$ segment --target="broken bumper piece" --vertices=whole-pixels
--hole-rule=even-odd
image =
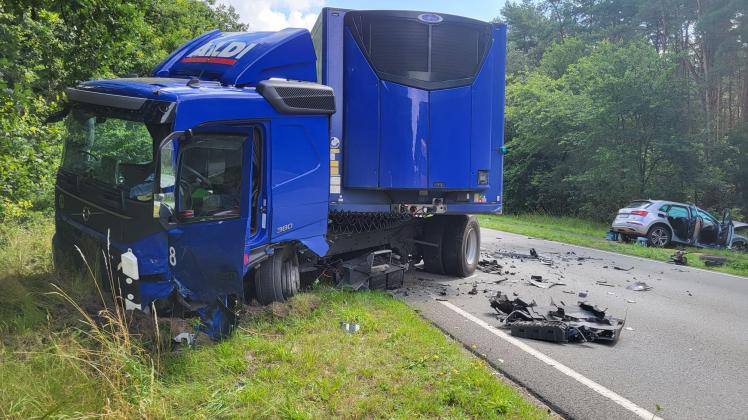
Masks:
[[[606,315],[605,311],[587,302],[579,302],[577,307],[553,304],[547,307],[539,307],[533,302],[529,304],[518,298],[511,300],[499,291],[496,296],[489,299],[491,305],[499,314],[505,326],[510,329],[512,335],[525,338],[556,342],[583,342],[606,341],[615,343],[618,339],[623,328],[625,321],[621,319]]]

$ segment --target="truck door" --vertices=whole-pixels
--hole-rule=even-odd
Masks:
[[[252,161],[254,132],[250,129],[222,126],[218,128],[196,130],[189,136],[163,144],[160,151],[160,165],[159,182],[162,195],[168,195],[171,187],[172,195],[166,201],[171,201],[168,217],[168,263],[181,295],[193,302],[210,305],[218,301],[228,306],[228,296],[241,297],[243,293],[244,249],[250,218],[250,187],[252,183]]]

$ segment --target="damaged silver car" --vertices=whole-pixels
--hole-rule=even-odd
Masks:
[[[694,205],[662,200],[636,200],[619,210],[610,230],[618,233],[622,241],[627,242],[639,237],[646,238],[649,246],[664,247],[675,244],[743,250],[748,249],[748,237],[741,233],[747,230],[748,224],[741,222],[733,222],[729,211],[725,211],[721,221],[716,218],[706,211]]]

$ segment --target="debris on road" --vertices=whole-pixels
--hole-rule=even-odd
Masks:
[[[595,281],[596,285],[612,287],[615,287],[615,285],[608,283],[606,282],[608,281],[600,280]]]
[[[477,287],[478,283],[473,281],[472,288],[468,293],[470,295],[477,295],[478,293],[478,289]]]
[[[478,263],[477,269],[488,274],[502,274],[503,266],[499,264],[497,259],[482,254],[480,259]]]
[[[687,258],[686,255],[686,251],[682,250],[677,250],[670,258],[670,262],[674,264],[679,265],[687,266],[688,264]]]
[[[722,266],[727,261],[727,257],[722,256],[704,255],[699,255],[699,259],[704,262],[705,266],[709,267],[713,267]]]
[[[510,329],[512,335],[526,338],[557,342],[581,342],[604,341],[616,342],[625,321],[605,314],[607,311],[585,301],[578,302],[578,307],[569,307],[562,302],[560,305],[551,301],[551,306],[545,307],[538,307],[534,301],[529,304],[518,298],[511,300],[504,294],[499,291],[495,296],[489,298],[490,306],[496,310],[503,319],[504,326]]]
[[[530,281],[529,279],[529,284],[543,289],[547,289],[557,285],[565,285],[565,283],[558,281],[548,281],[543,279],[542,276],[532,275]]]
[[[623,271],[630,271],[634,269],[634,267],[633,266],[627,269],[621,268],[623,267],[616,266],[612,267],[616,270]]]
[[[646,282],[639,282],[639,281],[633,283],[626,287],[626,289],[636,291],[647,291],[652,289],[651,285],[650,287]]]
[[[360,325],[356,323],[349,323],[344,321],[340,321],[340,326],[342,330],[348,333],[354,333],[359,331],[360,329]]]
[[[578,294],[579,297],[586,298],[588,295],[588,291],[580,291]]]

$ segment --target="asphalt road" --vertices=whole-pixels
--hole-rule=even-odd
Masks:
[[[500,275],[477,272],[472,278],[458,279],[412,270],[406,277],[406,286],[398,294],[446,332],[483,356],[504,374],[523,386],[565,417],[583,419],[651,418],[703,419],[707,418],[748,419],[748,278],[716,273],[490,230],[482,229],[483,251],[498,254],[499,261],[509,273]],[[511,337],[508,331],[495,328],[500,324],[487,299],[498,290],[546,306],[551,299],[571,305],[582,299],[577,296],[579,291],[589,291],[586,300],[608,309],[608,314],[626,319],[625,329],[616,345],[592,343],[561,344]],[[527,283],[531,274],[566,283],[546,290]],[[530,247],[552,261],[552,265],[510,254],[529,254]],[[652,286],[652,290],[639,292],[627,290],[626,285],[641,280]],[[467,294],[475,281],[478,295]],[[596,285],[599,279],[615,286]],[[506,276],[506,281],[499,284],[493,282]]]

